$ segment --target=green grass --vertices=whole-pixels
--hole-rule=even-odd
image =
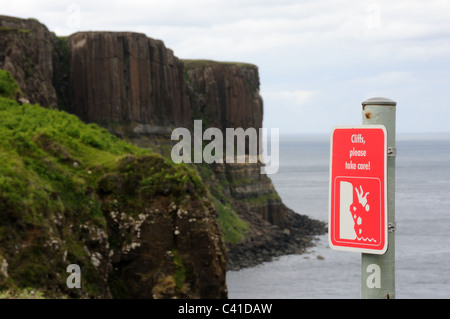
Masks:
[[[36,105],[20,105],[13,100],[0,97],[0,160],[2,164],[0,168],[0,206],[22,207],[24,213],[23,217],[25,221],[36,225],[40,225],[45,222],[46,215],[43,211],[52,212],[64,210],[64,206],[91,211],[98,211],[98,206],[86,200],[85,191],[90,187],[95,188],[97,179],[120,158],[127,154],[140,155],[148,152],[120,140],[95,124],[86,125],[76,117],[61,111],[49,110]]]
[[[14,99],[18,94],[20,95],[22,94],[19,86],[17,83],[8,71],[0,69],[0,97],[1,97],[9,99]]]
[[[0,273],[0,291],[20,291],[30,286],[44,290],[49,286],[65,287],[65,269],[68,261],[80,264],[91,281],[90,285],[85,285],[83,291],[88,295],[94,296],[98,294],[97,276],[101,276],[91,263],[83,245],[83,240],[89,240],[89,235],[82,232],[81,224],[93,230],[99,229],[106,230],[106,221],[102,211],[102,202],[97,194],[99,181],[108,173],[115,170],[126,157],[160,159],[158,155],[125,142],[95,124],[85,124],[75,116],[62,111],[52,110],[36,105],[25,104],[21,105],[14,99],[21,90],[8,71],[0,70],[0,255],[8,260],[8,278]],[[171,183],[178,183],[185,179],[179,172],[167,169],[165,173],[154,171],[157,179],[169,178]],[[49,243],[58,238],[58,248],[52,248]]]
[[[143,205],[156,196],[168,196],[177,204],[187,199],[196,203],[208,196],[215,205],[226,243],[238,243],[246,234],[249,226],[239,218],[227,197],[221,195],[223,189],[220,183],[208,191],[194,165],[174,164],[169,158],[126,142],[111,134],[105,129],[95,124],[86,124],[74,116],[63,111],[44,108],[39,105],[20,104],[14,99],[21,94],[18,85],[8,71],[0,70],[0,264],[4,257],[8,262],[8,278],[0,273],[0,297],[27,296],[27,286],[43,292],[46,297],[59,296],[56,291],[46,291],[47,287],[65,287],[67,263],[78,263],[83,270],[83,277],[90,284],[82,284],[84,296],[98,296],[102,274],[92,266],[85,244],[89,239],[90,233],[108,228],[104,214],[116,198],[122,212],[132,214],[142,210]],[[187,274],[180,256],[175,259],[175,284],[180,288]],[[212,175],[211,167],[200,170],[207,180]],[[59,239],[57,248],[50,247],[49,242]],[[117,239],[111,234],[109,238],[111,247]]]
[[[216,208],[218,212],[218,220],[222,228],[224,239],[226,243],[231,244],[235,244],[240,243],[242,239],[246,237],[249,227],[246,221],[242,220],[232,208],[228,205],[223,204],[219,201],[215,201]]]
[[[241,67],[257,68],[257,66],[253,64],[240,62],[227,62],[208,60],[204,60],[198,59],[200,60],[183,59],[182,61],[184,64],[186,70],[202,67],[219,66],[219,65],[226,66],[233,66],[233,65]]]
[[[29,288],[20,289],[16,291],[8,290],[1,292],[0,293],[0,299],[45,299],[45,296],[41,291],[33,289],[28,287]]]
[[[212,165],[204,164],[195,166],[204,182],[209,182],[208,191],[215,207],[218,215],[217,219],[222,229],[223,237],[226,244],[236,244],[240,242],[247,236],[249,227],[248,223],[239,217],[233,204],[233,200],[226,193],[224,189],[229,184],[224,174],[216,174]],[[213,175],[215,182],[211,183]]]
[[[38,105],[23,104],[19,105],[13,98],[19,88],[7,71],[0,70],[0,159],[2,164],[0,168],[0,189],[2,194],[11,198],[20,197],[40,196],[39,192],[45,192],[47,196],[54,192],[59,192],[65,189],[77,190],[77,188],[86,186],[95,180],[98,176],[124,156],[129,154],[136,155],[152,154],[149,150],[144,150],[121,140],[96,124],[85,124],[75,116],[62,111],[46,109]]]
[[[186,275],[186,270],[181,257],[178,251],[178,250],[173,249],[172,252],[175,271],[174,276],[175,284],[177,289],[182,290],[184,283],[185,285]]]
[[[265,205],[268,201],[272,201],[274,200],[276,201],[281,200],[277,192],[272,192],[267,194],[262,194],[256,197],[251,197],[243,199],[242,198],[242,202],[249,204],[249,205],[259,207],[257,206]]]
[[[27,29],[21,29],[9,27],[0,27],[0,32],[20,32],[24,34],[28,34],[32,31],[31,30]]]

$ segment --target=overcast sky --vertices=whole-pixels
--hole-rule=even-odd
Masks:
[[[264,100],[264,127],[279,128],[281,133],[329,133],[334,125],[348,125],[361,124],[361,102],[368,98],[382,96],[397,101],[397,133],[450,132],[450,0],[442,0],[213,0],[113,1],[109,2],[45,0],[41,1],[0,0],[0,14],[37,19],[58,35],[68,35],[78,31],[95,30],[142,32],[150,37],[162,40],[180,59],[206,59],[255,63],[259,68],[262,96]]]

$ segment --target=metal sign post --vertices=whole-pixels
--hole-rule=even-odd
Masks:
[[[395,298],[395,159],[396,153],[395,136],[396,102],[386,98],[372,98],[362,102],[362,116],[364,125],[385,125],[387,132],[387,175],[388,243],[387,251],[381,255],[362,253],[361,272],[362,270],[362,299],[382,299],[386,298],[390,299]]]

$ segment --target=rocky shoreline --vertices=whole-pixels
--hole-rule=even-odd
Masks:
[[[321,221],[311,219],[307,216],[298,214],[292,211],[289,227],[282,229],[274,225],[265,225],[258,230],[258,224],[262,223],[260,219],[256,223],[252,233],[243,242],[228,247],[228,254],[227,271],[235,271],[246,268],[256,266],[261,263],[271,261],[278,257],[285,255],[305,253],[307,249],[314,246],[317,236],[327,233],[327,224]]]

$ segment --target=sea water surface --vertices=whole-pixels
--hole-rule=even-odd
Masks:
[[[395,288],[396,298],[403,299],[416,298],[433,299],[450,298],[450,134],[406,135],[398,134],[396,144],[397,149],[396,164],[396,240]],[[317,245],[311,248],[304,255],[288,255],[255,267],[227,273],[227,284],[230,298],[292,299],[303,298],[347,298],[352,299],[361,298],[361,253],[338,251],[329,248],[327,235],[317,237]],[[330,146],[329,135],[304,135],[302,136],[280,136],[280,167],[278,173],[269,176],[285,204],[297,212],[328,223]]]

